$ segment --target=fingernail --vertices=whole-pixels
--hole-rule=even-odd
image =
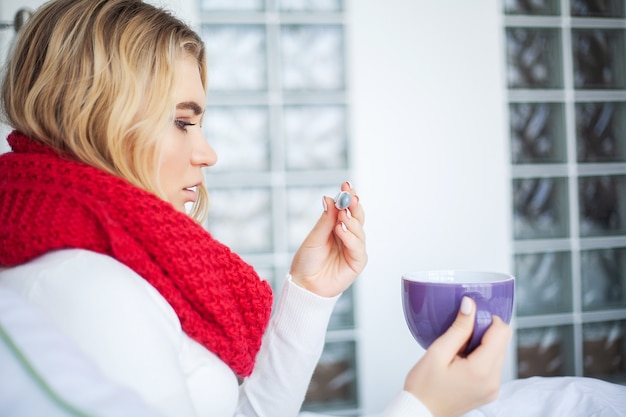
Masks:
[[[472,310],[472,303],[469,297],[465,296],[464,296],[461,303],[460,310],[462,314],[467,315],[471,314]]]
[[[349,187],[349,189],[352,189],[353,188],[351,183],[350,181],[346,181],[346,183]]]
[[[351,213],[348,207],[347,209],[346,207],[345,211],[348,219],[351,219],[352,217]]]
[[[344,232],[347,232],[347,228],[345,224],[342,222],[341,223],[341,227]]]
[[[325,198],[324,196],[322,199],[323,208],[324,212],[327,212],[328,208]]]

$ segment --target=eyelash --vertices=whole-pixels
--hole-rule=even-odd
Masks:
[[[181,130],[185,132],[187,132],[187,129],[185,129],[189,126],[195,126],[196,124],[183,121],[183,120],[176,119],[174,122],[175,125]]]

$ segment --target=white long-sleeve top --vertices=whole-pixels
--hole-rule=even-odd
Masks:
[[[134,391],[151,407],[165,416],[178,417],[231,416],[242,415],[248,417],[289,417],[297,415],[314,369],[321,354],[328,321],[338,297],[324,298],[307,291],[287,279],[279,296],[261,347],[253,374],[240,386],[233,371],[214,354],[186,335],[175,312],[163,297],[146,281],[129,268],[110,257],[85,250],[72,249],[52,252],[22,265],[0,272],[0,285],[15,291],[43,310],[111,380]],[[384,417],[430,417],[428,410],[411,394],[401,391],[384,413]]]

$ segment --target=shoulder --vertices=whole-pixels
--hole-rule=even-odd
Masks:
[[[79,249],[67,249],[48,253],[29,262],[0,272],[0,286],[8,287],[23,295],[27,299],[54,314],[63,312],[67,314],[78,311],[85,314],[92,312],[96,314],[106,313],[105,317],[120,316],[141,311],[143,315],[158,316],[172,322],[177,327],[181,326],[173,309],[154,287],[131,269],[110,256]]]
[[[125,275],[133,275],[133,271],[112,257],[91,251],[80,249],[63,249],[49,252],[28,262],[18,266],[0,271],[0,278],[3,278],[15,276],[31,278],[39,278],[43,276],[51,277],[60,275],[67,276],[69,275],[96,276],[104,274]]]
[[[0,272],[0,289],[12,289],[28,301],[28,305],[37,307],[66,336],[110,379],[139,393],[146,402],[159,410],[178,411],[165,413],[171,415],[193,415],[181,359],[189,355],[183,350],[189,342],[174,311],[161,295],[144,279],[129,268],[110,257],[88,251],[72,249],[52,252],[22,265]]]
[[[120,276],[129,276],[135,273],[133,271],[113,258],[109,256],[86,250],[78,249],[66,249],[49,252],[21,265],[0,271],[0,280],[24,279],[30,282],[46,277],[52,278],[62,276],[71,278],[79,276],[92,277],[105,275]]]

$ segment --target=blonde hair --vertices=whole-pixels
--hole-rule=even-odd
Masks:
[[[39,8],[22,28],[7,65],[1,92],[3,114],[7,123],[20,132],[61,152],[68,153],[78,160],[123,178],[141,188],[162,196],[155,174],[160,149],[158,139],[175,121],[175,104],[169,94],[173,86],[175,61],[188,53],[197,60],[203,85],[206,91],[206,65],[204,44],[199,36],[187,25],[167,12],[138,0],[53,0]],[[200,222],[205,217],[208,209],[208,196],[205,187],[198,187],[199,198],[189,214]]]

